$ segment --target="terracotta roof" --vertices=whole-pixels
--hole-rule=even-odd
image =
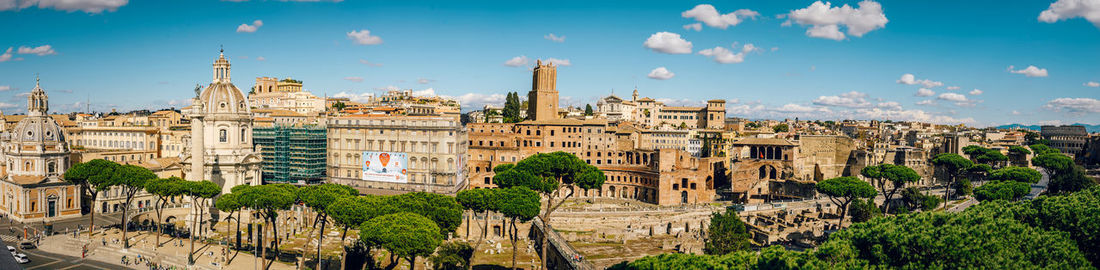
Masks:
[[[555,118],[557,119],[539,120],[538,121],[530,120],[524,121],[516,124],[523,125],[603,125],[607,126],[607,121],[603,119],[595,119],[597,118],[583,120],[570,118]]]
[[[143,167],[152,170],[157,170],[166,168],[175,164],[179,164],[180,160],[178,157],[169,157],[167,158],[155,158],[150,160],[136,161],[138,162],[132,161],[125,162],[125,164],[130,165],[135,165]]]
[[[783,139],[771,138],[746,138],[739,140],[732,143],[734,145],[775,145],[792,146],[796,146],[797,144],[791,142]]]
[[[660,109],[663,111],[698,111],[704,109],[704,107],[687,107],[685,106],[681,107],[671,106],[667,106]]]
[[[43,176],[21,176],[13,175],[8,178],[14,183],[20,185],[29,185],[43,182],[48,179]]]

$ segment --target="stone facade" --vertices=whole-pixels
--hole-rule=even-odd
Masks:
[[[326,123],[328,140],[327,176],[330,181],[355,187],[363,193],[380,195],[420,191],[453,194],[466,186],[463,162],[467,152],[466,132],[456,116],[425,116],[375,115],[363,114],[329,118]],[[404,183],[372,181],[363,180],[363,160],[362,156],[365,151],[394,152],[406,153],[408,157],[408,182]]]
[[[81,215],[81,191],[77,186],[66,183],[61,177],[71,164],[70,150],[61,126],[51,117],[46,114],[48,110],[48,98],[45,91],[37,84],[28,97],[28,114],[15,125],[5,136],[2,146],[3,166],[0,171],[0,212],[12,220],[25,223],[77,217]]]
[[[706,203],[714,200],[715,166],[720,166],[724,162],[719,158],[698,158],[683,150],[671,148],[667,149],[639,148],[642,131],[629,125],[611,125],[605,119],[539,118],[536,111],[531,111],[528,115],[535,115],[535,119],[514,124],[491,123],[473,123],[468,125],[469,135],[469,147],[467,167],[470,177],[470,188],[490,188],[495,186],[492,182],[493,168],[499,165],[514,163],[534,154],[561,151],[573,154],[588,163],[601,169],[607,177],[603,187],[593,190],[573,190],[575,197],[607,197],[632,199],[655,204]],[[553,86],[547,82],[555,80],[551,65],[540,65],[534,70],[535,90]],[[556,92],[532,91],[532,97],[541,98],[547,103],[558,100]],[[529,104],[540,104],[533,100]]]
[[[559,103],[558,96],[558,92],[556,88],[556,66],[549,62],[545,65],[539,60],[533,71],[532,88],[528,95],[529,105],[527,114],[530,120],[549,120],[558,118],[557,112]]]
[[[186,116],[190,119],[191,127],[189,150],[184,152],[182,164],[190,169],[185,171],[186,179],[192,181],[210,180],[222,187],[222,193],[229,193],[231,188],[238,185],[257,185],[261,183],[261,157],[252,144],[252,131],[253,121],[249,104],[242,93],[230,80],[230,63],[221,53],[214,63],[213,81],[201,94],[196,87],[196,96]]]

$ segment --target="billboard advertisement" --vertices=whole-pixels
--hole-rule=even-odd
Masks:
[[[407,170],[408,158],[407,153],[387,152],[377,152],[365,151],[362,156],[364,160],[362,178],[363,180],[374,181],[400,183],[408,183],[408,178]]]

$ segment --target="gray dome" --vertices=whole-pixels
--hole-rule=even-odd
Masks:
[[[248,101],[238,88],[230,82],[216,82],[209,85],[200,95],[200,99],[204,105],[204,111],[207,113],[250,113]]]
[[[30,143],[53,142],[64,142],[65,140],[63,131],[59,124],[51,117],[47,116],[28,116],[18,122],[10,135],[12,143],[21,143],[25,142]]]

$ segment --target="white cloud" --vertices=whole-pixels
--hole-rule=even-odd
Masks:
[[[505,62],[504,61],[504,65],[514,67],[516,67],[528,65],[529,61],[527,57],[524,55],[520,55],[522,56],[517,56],[510,59]]]
[[[236,32],[240,33],[244,32],[245,33],[252,33],[257,31],[263,24],[262,20],[255,20],[251,25],[247,24],[242,24],[237,27]]]
[[[129,0],[0,0],[0,11],[13,10],[21,10],[29,7],[36,6],[41,9],[45,9],[50,8],[72,12],[77,10],[92,14],[100,13],[105,11],[115,12],[117,8],[127,4]]]
[[[916,79],[915,75],[907,73],[902,75],[896,82],[900,84],[913,85],[917,84],[921,84],[925,88],[933,88],[945,85],[942,82],[925,79]]]
[[[1092,23],[1100,29],[1100,1],[1092,0],[1059,0],[1051,4],[1048,8],[1040,13],[1038,20],[1047,23],[1053,23],[1061,20],[1065,20],[1079,17],[1083,18]]]
[[[13,48],[11,47],[9,47],[4,54],[0,54],[0,62],[4,62],[8,61],[12,59],[12,54]]]
[[[821,108],[817,108],[810,106],[799,105],[799,104],[789,103],[777,108],[772,108],[771,110],[779,112],[790,113],[805,113],[819,111],[826,111]]]
[[[725,64],[734,63],[740,63],[744,61],[745,54],[749,52],[758,50],[760,49],[749,43],[742,46],[740,52],[735,53],[732,51],[723,47],[717,47],[710,49],[705,49],[698,52],[698,54],[706,56],[719,63]],[[732,46],[736,47],[736,43]]]
[[[548,40],[550,40],[554,42],[560,43],[564,42],[566,37],[564,36],[558,36],[553,33],[550,33],[544,36],[544,38]]]
[[[696,6],[692,9],[681,13],[683,18],[693,18],[697,21],[704,23],[711,27],[722,29],[726,29],[730,26],[735,26],[740,23],[746,18],[754,18],[760,15],[758,12],[747,9],[740,9],[730,13],[724,14],[720,14],[714,6],[707,4],[701,4]]]
[[[915,96],[920,97],[926,97],[935,95],[935,92],[929,89],[925,88],[919,88]]]
[[[839,41],[844,39],[845,35],[839,31],[839,26],[834,24],[830,25],[816,25],[809,28],[806,32],[807,36],[819,38],[830,39]]]
[[[12,86],[0,85],[0,91],[7,91],[12,90]]]
[[[480,109],[484,107],[484,105],[491,104],[501,104],[505,101],[506,96],[502,94],[489,94],[489,95],[478,93],[468,93],[454,97],[450,97],[456,100],[460,103],[462,108],[475,109]]]
[[[419,78],[417,81],[417,83],[422,84],[426,84],[431,83],[436,81],[436,80],[424,78]]]
[[[916,102],[917,105],[927,105],[925,106],[935,105],[935,101],[930,99],[928,100],[924,100]]]
[[[982,90],[978,89],[974,89],[968,93],[971,95],[980,95],[984,93]]]
[[[564,59],[548,58],[546,62],[548,62],[558,66],[571,66],[571,63],[569,59]]]
[[[860,37],[873,30],[883,28],[888,21],[882,10],[881,4],[869,0],[865,0],[859,3],[859,8],[854,8],[846,4],[839,7],[832,7],[830,2],[816,1],[806,8],[794,10],[786,14],[787,20],[783,25],[790,25],[792,21],[801,25],[812,25],[806,32],[807,36],[837,40],[843,40],[846,35],[839,30],[840,25],[846,26],[848,35]]]
[[[665,98],[658,98],[655,100],[662,103],[666,106],[701,106],[705,105],[705,102],[686,98],[679,99]]]
[[[1010,113],[1013,115],[1021,115],[1022,113],[1016,110],[1014,110]]]
[[[36,47],[19,46],[17,53],[22,54],[34,54],[39,56],[52,55],[57,53],[54,50],[51,45],[44,45]]]
[[[659,32],[650,36],[644,43],[644,47],[651,49],[657,52],[671,54],[688,54],[692,52],[692,43],[681,38],[679,34],[667,32]]]
[[[382,44],[383,40],[377,36],[371,35],[369,30],[363,29],[364,30],[352,31],[347,33],[347,38],[353,40],[354,43],[360,45],[375,45]]]
[[[1100,100],[1089,98],[1057,98],[1047,103],[1044,107],[1055,111],[1062,111],[1074,114],[1081,114],[1100,113]]]
[[[920,110],[886,110],[878,108],[865,109],[857,110],[854,115],[858,118],[867,119],[887,119],[903,121],[912,121],[927,122],[939,124],[948,124],[971,123],[976,121],[972,118],[956,118],[944,115],[938,115]]]
[[[360,59],[359,61],[361,64],[365,64],[365,65],[378,67],[383,65],[384,64],[372,62],[364,59]]]
[[[261,56],[258,57],[256,57],[256,60],[259,61],[264,61],[267,59]]]
[[[901,110],[902,108],[900,104],[901,103],[891,101],[889,102],[883,102],[876,104],[876,107],[891,110]]]
[[[17,108],[21,106],[17,104],[8,103],[4,102],[0,102],[0,109],[4,109]]]
[[[368,102],[374,97],[374,93],[351,93],[344,91],[345,92],[340,92],[334,95],[334,97],[339,98],[347,98],[352,101],[359,102]]]
[[[949,86],[945,88],[948,90],[957,90],[961,88],[958,86]]]
[[[1043,68],[1039,68],[1035,66],[1030,65],[1026,68],[1018,70],[1014,70],[1014,66],[1010,65],[1007,70],[1012,73],[1018,74],[1022,74],[1028,77],[1047,77],[1048,73],[1047,69]]]
[[[871,103],[866,100],[866,94],[855,91],[850,91],[852,92],[845,93],[838,96],[821,96],[811,102],[814,104],[824,106],[831,106],[853,108],[862,108],[871,106]]]
[[[1090,81],[1085,83],[1082,85],[1089,87],[1100,87],[1100,82]]]
[[[345,77],[342,79],[354,82],[362,82],[365,80],[361,77],[353,76],[348,76],[350,77]]]
[[[436,94],[433,88],[429,88],[422,90],[412,91],[412,95],[414,96],[421,97],[431,97],[436,96]]]
[[[374,88],[374,90],[383,91],[395,91],[400,90],[400,88],[396,86],[390,85],[383,87],[378,87]]]
[[[702,24],[700,23],[695,23],[691,24],[683,25],[683,28],[686,30],[693,30],[697,32],[702,30]]]
[[[954,93],[941,93],[937,98],[941,100],[944,100],[958,102],[964,102],[968,101],[965,95]]]
[[[647,76],[649,78],[659,80],[667,80],[672,78],[676,75],[675,74],[664,67],[659,67],[657,68],[652,70]]]

